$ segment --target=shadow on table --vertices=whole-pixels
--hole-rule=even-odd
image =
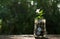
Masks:
[[[0,39],[13,39],[14,36],[4,35],[0,35]]]
[[[34,39],[47,39],[49,38],[41,37],[43,38],[37,37]]]

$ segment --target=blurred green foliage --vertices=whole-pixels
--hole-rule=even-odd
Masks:
[[[34,5],[31,5],[31,3],[29,1],[32,1],[32,0],[29,0],[29,1],[28,0],[0,0],[0,19],[2,19],[2,24],[1,25],[2,25],[1,29],[0,29],[0,34],[33,34],[33,29],[34,29],[34,19],[36,17],[36,13],[35,13],[36,9],[38,9],[38,8],[44,11],[43,12],[44,13],[42,17],[44,17],[47,20],[47,31],[48,33],[52,33],[52,34],[60,34],[60,31],[59,31],[60,30],[60,21],[59,20],[60,20],[60,12],[59,12],[59,8],[57,6],[58,3],[60,3],[60,0],[54,0],[52,1],[52,0],[33,0],[35,2],[33,3]],[[42,14],[40,14],[41,16]],[[34,3],[35,3],[35,4]],[[40,17],[39,17],[40,18]]]

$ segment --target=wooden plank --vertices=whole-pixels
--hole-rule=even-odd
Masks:
[[[35,39],[33,35],[0,35],[0,39]],[[48,39],[60,39],[60,35],[47,35]]]

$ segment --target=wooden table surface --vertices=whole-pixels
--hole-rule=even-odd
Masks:
[[[33,35],[0,35],[0,39],[35,39]],[[48,39],[60,39],[60,35],[47,35]]]

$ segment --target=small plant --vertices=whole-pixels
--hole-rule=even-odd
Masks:
[[[43,17],[43,13],[44,15],[43,10],[37,9],[36,12],[36,19],[42,19]]]

